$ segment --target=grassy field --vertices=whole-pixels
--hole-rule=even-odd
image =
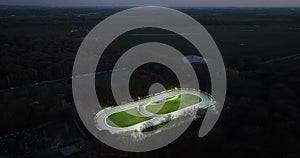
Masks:
[[[197,96],[189,94],[182,94],[184,95],[180,95],[173,97],[167,98],[167,102],[158,102],[152,103],[146,107],[147,110],[153,113],[160,114],[165,114],[176,111],[176,110],[184,108],[195,104],[200,102],[201,100],[202,99]],[[109,116],[108,117],[107,122],[110,126],[117,127],[128,127],[150,119],[150,118],[144,116],[140,114],[137,108],[132,108],[127,110],[115,113]],[[180,108],[179,107],[180,101],[182,101],[182,104]]]
[[[165,114],[176,111],[176,110],[188,107],[189,106],[193,105],[200,102],[202,100],[199,97],[191,94],[184,94],[182,95],[176,96],[172,98],[167,99],[167,101],[165,102],[158,102],[152,103],[146,107],[146,111],[147,110],[150,112],[158,114]],[[181,107],[179,107],[180,101],[182,101]]]
[[[133,108],[131,109],[116,113],[113,114],[108,117],[107,122],[110,126],[125,127],[131,126],[136,124],[150,119],[151,118],[145,117],[138,112],[137,108]]]

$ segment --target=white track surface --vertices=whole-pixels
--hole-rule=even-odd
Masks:
[[[129,133],[135,131],[141,131],[151,124],[151,126],[157,125],[165,121],[167,116],[171,114],[173,119],[189,114],[192,117],[194,117],[198,109],[205,109],[209,107],[214,105],[214,101],[210,95],[205,93],[198,90],[190,89],[177,89],[179,90],[166,91],[149,96],[148,98],[125,104],[120,106],[107,108],[100,111],[96,114],[95,119],[96,128],[101,131],[104,130],[108,130],[112,134],[116,134]],[[146,110],[146,106],[153,102],[160,101],[170,97],[173,97],[182,94],[192,94],[197,96],[201,98],[201,102],[191,106],[184,108],[178,110],[167,114],[158,115],[150,112]],[[108,116],[109,116],[115,113],[130,109],[137,108],[140,113],[146,117],[150,117],[151,119],[136,124],[131,126],[125,127],[116,127],[112,126],[107,123]]]

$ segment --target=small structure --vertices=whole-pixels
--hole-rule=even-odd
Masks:
[[[197,63],[206,64],[207,60],[205,58],[198,56],[194,55],[190,55],[192,56],[185,56],[187,57],[183,58],[183,62],[186,63]]]

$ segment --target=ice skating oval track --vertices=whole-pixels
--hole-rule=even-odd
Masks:
[[[199,109],[205,109],[216,104],[212,97],[208,94],[198,90],[192,89],[177,89],[175,90],[171,90],[158,93],[149,96],[145,99],[143,99],[118,106],[114,107],[110,107],[102,110],[97,113],[95,117],[95,125],[97,129],[101,131],[106,130],[112,134],[116,134],[129,133],[135,131],[141,131],[146,128],[153,126],[158,125],[164,122],[168,116],[172,115],[172,119],[175,119],[184,116],[188,114],[194,117]],[[197,96],[201,99],[199,103],[186,107],[177,110],[166,114],[155,114],[150,112],[145,108],[150,104],[159,101],[161,101],[167,98],[173,97],[177,95],[181,95],[183,94],[191,94]],[[108,117],[116,113],[128,110],[133,108],[137,108],[138,112],[144,117],[150,118],[148,120],[126,127],[118,127],[117,125],[113,126],[108,123]]]

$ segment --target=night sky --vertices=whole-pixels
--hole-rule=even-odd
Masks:
[[[5,5],[31,5],[54,6],[143,6],[147,5],[158,6],[300,6],[300,0],[0,0],[0,4]]]

